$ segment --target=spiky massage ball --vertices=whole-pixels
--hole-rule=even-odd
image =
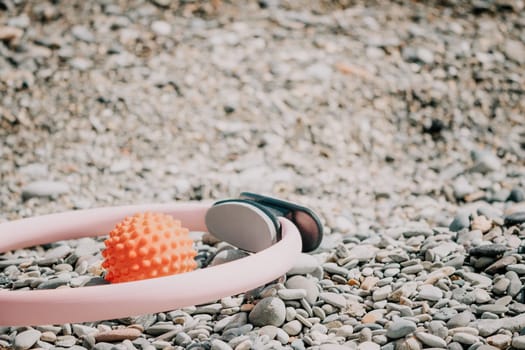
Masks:
[[[138,213],[131,217],[127,217],[112,230],[105,242],[106,249],[102,253],[104,260],[102,265],[107,271],[104,279],[112,283],[133,281],[170,275],[191,271],[195,269],[197,265],[194,259],[196,252],[193,248],[193,242],[189,236],[189,230],[181,226],[180,222],[169,215],[161,213],[149,213]]]

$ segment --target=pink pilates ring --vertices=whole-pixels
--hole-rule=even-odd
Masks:
[[[124,283],[65,289],[20,291],[0,290],[0,325],[14,326],[95,321],[165,311],[214,301],[224,297],[245,292],[269,282],[284,274],[292,267],[302,250],[305,251],[304,232],[299,232],[301,226],[312,229],[312,224],[297,210],[281,211],[278,218],[280,240],[269,243],[259,239],[259,247],[255,247],[257,252],[239,260],[182,274]],[[216,219],[218,213],[228,216],[229,210],[243,210],[251,204],[247,199],[216,202],[213,208],[210,204],[188,203],[154,204],[103,208],[75,211],[29,218],[0,224],[0,252],[61,240],[107,234],[121,218],[143,211],[161,212],[169,214],[182,221],[182,225],[193,231],[208,231],[209,227],[216,226],[211,232],[220,238],[221,223]],[[251,246],[258,238],[250,240],[239,233],[231,239],[227,237],[230,233],[226,232],[223,236],[238,246]],[[291,204],[260,195],[259,202],[254,204],[254,212],[276,209],[264,199]],[[225,228],[232,230],[242,229],[251,224],[258,225],[248,212],[248,220],[241,220],[240,227],[231,226]],[[307,249],[318,247],[322,236],[322,231],[318,230],[315,242],[307,238]],[[321,227],[315,216],[317,227]],[[307,209],[297,206],[291,208]],[[290,215],[291,221],[284,217]],[[227,222],[237,222],[231,219]],[[262,222],[268,221],[265,217]]]

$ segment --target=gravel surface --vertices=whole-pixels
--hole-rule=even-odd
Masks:
[[[474,350],[525,349],[525,252],[519,248],[525,233],[525,4],[523,0],[369,1],[288,0],[234,1],[43,1],[1,0],[0,13],[0,221],[72,209],[157,201],[219,199],[238,195],[241,190],[271,194],[312,207],[320,214],[327,234],[319,250],[301,257],[294,268],[279,280],[250,292],[201,305],[161,313],[88,323],[25,327],[0,327],[0,349],[226,349],[413,350],[439,348]],[[8,290],[74,288],[105,283],[101,266],[102,237],[56,243],[0,254],[0,288]],[[199,265],[217,264],[246,255],[208,235],[193,233]]]

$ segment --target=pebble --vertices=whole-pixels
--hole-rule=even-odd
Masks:
[[[372,337],[372,341],[377,344],[382,346],[388,343],[388,338],[386,336],[382,335],[376,335]]]
[[[400,343],[399,348],[401,349],[408,350],[412,350],[412,349],[416,350],[420,350],[422,347],[421,348],[421,343],[414,337],[409,337],[404,340],[401,340]]]
[[[79,25],[75,25],[71,30],[72,35],[77,39],[90,43],[94,41],[95,39],[94,35],[87,27]]]
[[[71,66],[72,67],[76,69],[81,71],[85,71],[89,69],[93,66],[93,62],[89,59],[81,57],[74,57],[76,58],[72,58],[69,62]],[[55,195],[57,194],[52,194]]]
[[[512,226],[519,225],[523,223],[525,223],[525,211],[520,211],[522,212],[516,212],[506,216],[504,219],[504,224],[507,226]]]
[[[430,250],[436,256],[440,258],[444,258],[448,256],[452,253],[458,250],[460,247],[459,245],[453,242],[445,242],[438,245],[440,246],[435,247]]]
[[[345,338],[349,337],[353,334],[354,330],[352,326],[350,325],[342,325],[336,328],[336,336]]]
[[[415,323],[411,321],[400,318],[393,321],[387,330],[386,336],[392,339],[396,339],[401,338],[415,331],[417,327]]]
[[[462,245],[467,249],[472,246],[476,246],[480,244],[481,243],[483,239],[483,235],[481,231],[479,230],[471,230],[469,231],[464,231],[458,232],[457,237],[457,243]]]
[[[367,291],[370,290],[375,287],[375,286],[379,281],[380,279],[374,276],[367,276],[363,281],[360,286],[360,288]]]
[[[492,300],[491,296],[490,295],[487,291],[487,290],[479,288],[475,288],[473,292],[474,298],[475,303],[479,304],[483,304],[488,302]]]
[[[440,280],[445,278],[448,277],[454,273],[456,269],[454,267],[450,266],[446,266],[431,272],[431,273],[428,274],[424,282],[426,284],[434,284]]]
[[[64,335],[62,336],[58,336],[56,339],[55,346],[59,346],[67,348],[69,348],[75,345],[77,340],[74,336],[68,335]]]
[[[28,184],[22,188],[22,197],[26,200],[35,197],[53,197],[68,193],[70,190],[69,185],[63,182],[55,181],[36,181]]]
[[[389,300],[397,302],[399,302],[401,298],[408,298],[417,291],[417,287],[418,287],[417,283],[413,282],[408,282],[406,283],[405,283],[400,287],[392,292],[389,297]]]
[[[171,32],[171,26],[168,22],[162,21],[154,21],[151,26],[152,31],[158,35],[165,36],[170,34]]]
[[[67,245],[60,245],[56,247],[47,251],[45,255],[43,260],[47,260],[54,261],[65,258],[71,251],[71,247]]]
[[[464,272],[463,275],[464,279],[471,283],[473,286],[477,286],[480,288],[486,288],[492,285],[492,280],[490,277],[484,276],[480,274],[472,272]]]
[[[172,1],[173,0],[152,0],[152,4],[153,3],[158,6],[163,7],[167,7],[171,5]]]
[[[345,268],[341,267],[334,263],[325,263],[327,264],[323,264],[322,266],[324,270],[325,271],[331,274],[337,274],[342,276],[346,276],[348,272]]]
[[[113,329],[108,331],[100,332],[94,335],[96,342],[110,342],[121,341],[126,339],[133,340],[141,335],[141,330],[134,328],[122,328],[118,329]]]
[[[62,274],[57,277],[43,282],[38,285],[37,289],[55,289],[61,286],[68,284],[71,279],[71,276],[67,274]]]
[[[405,47],[402,53],[403,57],[406,61],[411,62],[426,64],[432,64],[434,61],[434,55],[432,51],[423,47]]]
[[[408,274],[416,274],[424,270],[423,266],[420,264],[416,264],[414,265],[408,266],[401,269],[401,273]]]
[[[348,349],[348,348],[342,345],[336,344],[324,343],[326,344],[322,344],[319,348],[319,350],[344,350]]]
[[[469,227],[470,225],[469,213],[467,212],[459,212],[454,218],[450,224],[449,226],[449,230],[453,232],[458,232],[465,229]]]
[[[195,314],[211,314],[209,315],[218,314],[223,308],[223,307],[221,303],[214,303],[212,304],[208,304],[197,307],[195,311]]]
[[[504,349],[508,348],[511,343],[512,339],[510,335],[504,334],[498,334],[487,338],[487,342],[488,344],[500,349]]]
[[[486,244],[471,249],[468,253],[472,256],[484,256],[497,257],[501,255],[503,255],[508,249],[507,247],[501,244]]]
[[[510,271],[512,271],[518,274],[519,275],[525,275],[525,264],[513,264],[508,266],[507,265],[507,270]]]
[[[515,256],[509,255],[510,256],[505,256],[501,258],[495,262],[485,269],[485,272],[490,274],[494,274],[499,271],[504,270],[508,267],[506,266],[512,265],[517,263],[517,259]]]
[[[525,327],[525,315],[521,314],[512,318],[507,317],[498,319],[497,320],[489,319],[488,320],[482,319],[478,321],[477,326],[480,335],[484,337],[489,336],[495,333],[500,329],[517,330],[521,329]]]
[[[284,323],[286,314],[286,308],[284,303],[281,299],[273,297],[268,297],[259,301],[252,310],[249,315],[249,319],[252,324],[256,326],[262,326],[271,325],[279,327]]]
[[[291,346],[293,350],[305,350],[306,348],[302,339],[295,339],[297,340],[293,340],[290,345]]]
[[[501,167],[501,162],[499,158],[491,152],[485,151],[475,151],[471,153],[474,164],[471,169],[471,171],[486,174],[486,173],[498,171]]]
[[[372,300],[377,301],[385,300],[391,294],[392,290],[392,289],[391,285],[387,285],[385,286],[384,286],[375,290],[372,295]]]
[[[379,309],[378,311],[377,309],[369,312],[364,315],[361,320],[363,323],[368,324],[376,323],[378,320],[382,318],[385,312],[384,311],[384,310]]]
[[[450,350],[462,350],[463,348],[463,346],[459,343],[454,341],[449,343],[447,348]]]
[[[510,284],[510,280],[509,280],[506,278],[500,278],[494,284],[492,290],[493,293],[499,295],[505,294]]]
[[[276,334],[276,339],[282,344],[286,344],[289,342],[290,338],[288,334],[283,330],[279,328],[278,327]]]
[[[232,348],[230,345],[223,341],[219,339],[213,339],[211,342],[211,350],[232,350]]]
[[[179,332],[175,337],[174,341],[177,345],[185,347],[191,343],[192,339],[187,333],[183,332]]]
[[[493,304],[488,304],[484,305],[481,305],[477,307],[477,312],[480,313],[487,312],[497,314],[502,314],[508,311],[507,307],[503,305]]]
[[[346,307],[347,306],[347,302],[343,295],[335,293],[329,292],[322,292],[324,293],[320,293],[319,298],[325,302],[338,308],[342,309]]]
[[[444,322],[435,320],[429,322],[428,326],[428,330],[430,334],[435,335],[443,339],[445,339],[448,335],[449,331],[446,327]]]
[[[298,313],[296,316],[296,319],[302,323],[305,327],[312,328],[313,325],[312,324],[306,317]]]
[[[492,221],[488,219],[485,216],[481,215],[476,217],[472,220],[471,225],[472,230],[478,230],[482,232],[483,233],[487,233],[492,227]]]
[[[506,199],[509,201],[515,202],[517,203],[525,201],[525,192],[523,189],[519,188],[513,188],[510,193],[508,198]]]
[[[302,289],[282,289],[277,292],[277,294],[281,299],[286,300],[297,300],[305,298],[307,295],[306,290]]]
[[[518,349],[525,349],[525,336],[517,336],[512,338],[512,342],[511,344],[513,348]]]
[[[447,327],[451,329],[459,327],[463,327],[469,325],[470,321],[474,319],[474,316],[470,311],[466,310],[450,318],[447,323]]]
[[[457,332],[459,333],[454,333],[453,338],[452,336],[453,341],[463,344],[467,345],[471,345],[477,343],[479,340],[478,336],[467,333]]]
[[[446,348],[447,344],[447,342],[443,339],[438,336],[423,332],[416,332],[415,334],[416,338],[429,347],[440,348]]]
[[[316,302],[319,295],[319,290],[317,284],[315,280],[311,278],[307,278],[303,276],[298,275],[290,277],[286,282],[285,287],[292,289],[301,289],[306,291],[306,295],[305,298],[310,304],[314,304]]]
[[[443,292],[438,288],[431,285],[422,285],[419,291],[418,297],[423,300],[434,301],[439,301],[443,296]]]
[[[332,69],[329,65],[322,63],[316,63],[306,68],[306,74],[311,77],[320,81],[326,80],[330,78],[332,74]]]
[[[302,323],[297,320],[293,320],[283,325],[282,328],[288,335],[293,336],[294,336],[300,333],[302,329]]]
[[[210,266],[216,266],[229,262],[244,258],[244,257],[248,256],[248,253],[239,249],[225,249],[227,250],[223,250],[216,254],[210,263]]]
[[[377,344],[371,341],[366,341],[361,343],[357,346],[357,350],[380,350],[380,345]]]
[[[93,334],[98,332],[96,328],[83,325],[79,324],[72,324],[72,330],[75,335],[79,337],[85,336],[86,335]]]
[[[362,329],[359,334],[359,341],[362,342],[367,342],[372,340],[372,332],[370,328],[366,328],[366,327]]]
[[[348,254],[348,258],[351,259],[356,259],[360,262],[367,262],[373,259],[379,250],[378,248],[372,245],[364,244],[355,247],[349,250]]]
[[[145,333],[154,336],[159,336],[168,332],[170,332],[178,329],[177,325],[171,324],[173,323],[169,323],[165,322],[167,323],[158,323],[149,327],[145,329]]]
[[[519,64],[525,64],[525,46],[521,41],[515,40],[507,40],[505,43],[504,50],[505,54],[509,59],[514,61]]]
[[[58,336],[54,333],[49,331],[45,332],[43,332],[40,337],[40,340],[46,342],[53,343],[56,341],[57,337]]]
[[[24,33],[24,31],[18,28],[10,26],[0,26],[0,41],[2,41],[9,42],[18,40]]]
[[[297,275],[308,274],[314,272],[320,265],[316,258],[311,255],[307,254],[301,254],[296,261],[294,265],[287,273],[287,275]]]
[[[247,339],[235,346],[235,350],[248,350],[252,348],[252,341],[249,339]]]
[[[511,297],[515,297],[521,290],[523,286],[523,285],[518,275],[515,271],[508,271],[505,275],[505,276],[510,282],[508,287],[507,292]]]
[[[17,350],[23,350],[30,349],[40,338],[42,333],[40,331],[33,329],[29,329],[27,330],[22,332],[16,335],[15,339],[14,340],[14,349]]]
[[[274,326],[268,325],[270,326],[264,326],[259,329],[259,334],[269,336],[267,337],[271,340],[275,338],[278,330],[278,328]]]

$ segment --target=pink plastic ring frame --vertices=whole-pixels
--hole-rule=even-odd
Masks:
[[[293,266],[301,251],[301,237],[295,225],[285,218],[279,218],[282,226],[282,239],[268,248],[244,258],[216,266],[176,275],[132,282],[95,286],[49,290],[13,291],[0,289],[0,326],[19,326],[96,321],[165,311],[214,301],[224,297],[242,293],[272,281],[285,273]],[[167,213],[180,220],[184,226],[193,231],[207,231],[204,218],[211,204],[195,203],[170,203],[101,208],[66,212],[29,218],[0,224],[0,252],[61,240],[106,234],[123,218],[139,212],[150,211]]]

